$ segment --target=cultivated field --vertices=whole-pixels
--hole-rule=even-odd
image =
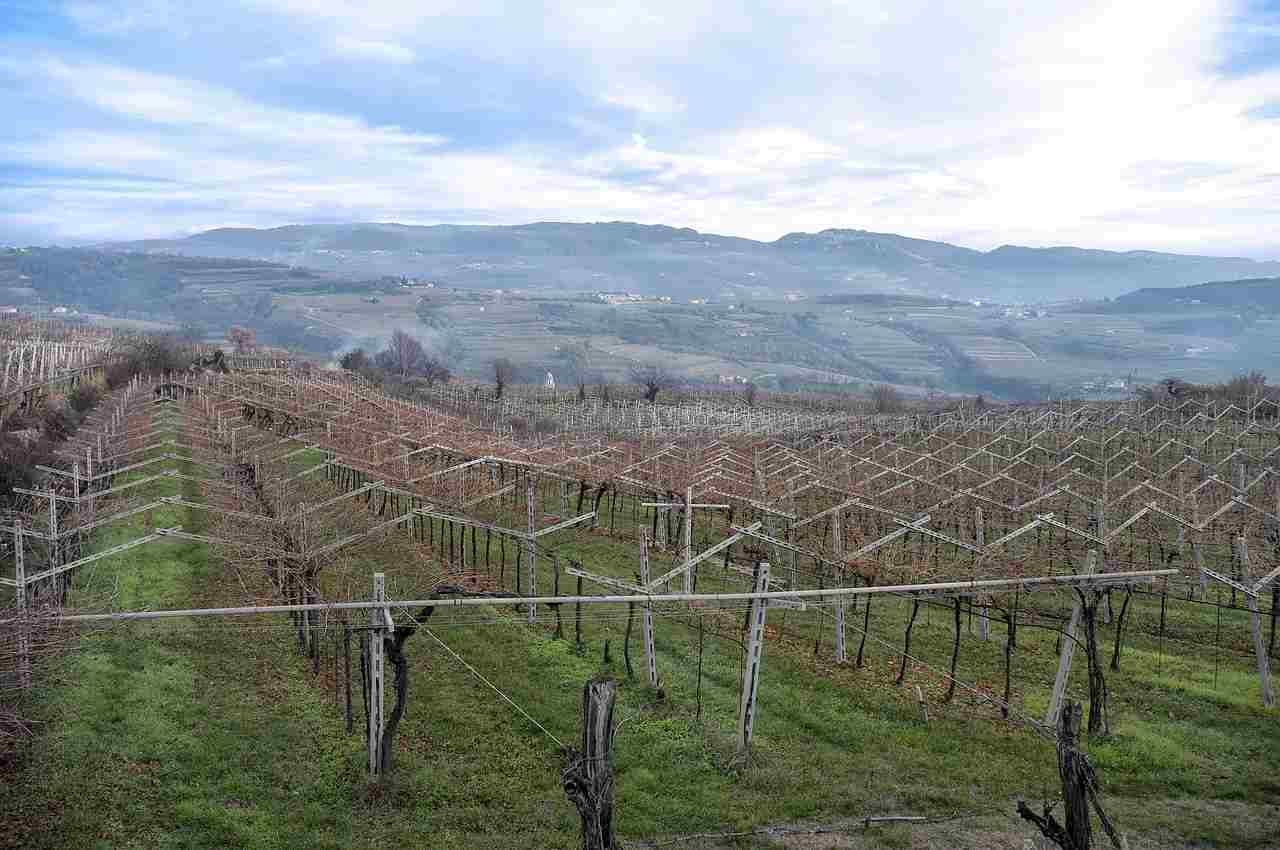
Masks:
[[[66,469],[10,523],[8,581],[28,613],[6,618],[5,699],[35,733],[11,750],[2,833],[18,846],[578,847],[581,814],[607,803],[624,846],[1022,847],[1041,833],[1014,813],[1020,797],[1039,807],[1066,792],[1055,751],[1087,752],[1102,784],[1099,804],[1133,847],[1264,846],[1275,833],[1277,744],[1271,680],[1280,538],[1276,406],[1150,408],[1113,404],[894,417],[696,402],[511,402],[442,394],[417,404],[389,398],[343,372],[268,370],[173,375],[133,382],[108,398],[68,447]],[[564,752],[601,744],[581,730],[583,684],[614,681],[611,791]],[[1078,699],[1089,727],[1076,746],[1057,720]],[[160,610],[229,608],[255,610],[160,617]],[[89,447],[93,469],[71,466]]]

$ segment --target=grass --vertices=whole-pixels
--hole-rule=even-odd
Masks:
[[[739,695],[738,614],[704,614],[701,682],[696,613],[681,611],[657,617],[656,638],[662,697],[622,670],[625,610],[587,611],[582,653],[575,648],[573,611],[562,611],[566,641],[513,612],[492,610],[486,625],[462,624],[440,610],[426,626],[546,728],[546,733],[512,709],[424,633],[410,639],[411,699],[397,744],[395,772],[379,787],[367,783],[358,676],[356,730],[347,736],[335,691],[335,631],[323,632],[321,676],[313,677],[285,620],[158,621],[86,633],[39,706],[46,729],[27,749],[21,771],[0,792],[0,833],[10,845],[34,848],[299,848],[421,846],[444,848],[576,847],[578,818],[559,787],[559,744],[576,741],[581,683],[602,672],[621,679],[616,746],[617,829],[628,840],[784,824],[838,824],[875,814],[961,815],[961,820],[928,828],[879,827],[849,846],[1019,847],[1029,833],[1012,815],[1015,797],[1053,797],[1057,780],[1052,745],[961,693],[951,705],[940,704],[945,681],[929,668],[912,666],[903,689],[892,686],[909,602],[881,597],[875,604],[864,669],[832,665],[830,616],[771,611],[752,760],[736,760],[732,738]],[[1134,596],[1121,672],[1111,674],[1113,736],[1086,744],[1102,776],[1111,813],[1141,846],[1262,846],[1273,833],[1280,740],[1274,733],[1276,712],[1262,710],[1241,637],[1245,621],[1236,611],[1225,619],[1223,652],[1201,645],[1215,630],[1211,609],[1170,603],[1165,642],[1153,633],[1159,600]],[[76,591],[89,597],[109,587],[122,607],[210,606],[243,598],[239,585],[202,543],[164,541],[101,561]],[[1052,631],[1023,628],[1015,658],[1018,710],[1041,715],[1056,656]],[[567,530],[548,540],[562,556],[625,579],[634,568],[634,546],[622,539]],[[1002,684],[1001,623],[993,622],[990,642],[967,636],[961,649],[960,676],[998,690]],[[387,540],[342,560],[324,580],[363,588],[375,566],[394,578],[402,544]],[[944,669],[951,647],[951,612],[943,606],[923,608],[913,634],[913,655]],[[200,530],[207,515],[172,506],[151,523]],[[138,535],[140,519],[96,539],[102,548]],[[1033,600],[1042,614],[1063,614],[1069,599],[1044,596]],[[915,683],[929,696],[932,719],[923,725],[912,696]],[[1070,691],[1084,693],[1084,657],[1078,653]],[[631,646],[637,672],[642,668],[638,616]],[[708,589],[723,579],[710,567],[699,577]],[[764,836],[740,839],[738,846],[775,846]],[[619,511],[620,535],[629,530],[629,511]],[[1111,630],[1103,626],[1104,658],[1109,658]],[[666,557],[655,554],[654,572],[665,570]]]

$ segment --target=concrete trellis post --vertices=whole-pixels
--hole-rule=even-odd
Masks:
[[[17,609],[22,620],[18,625],[17,633],[18,645],[17,651],[19,687],[24,690],[31,689],[31,641],[29,627],[26,617],[28,598],[22,525],[20,520],[15,520],[13,532],[14,537],[16,597]]]
[[[750,612],[750,627],[743,673],[737,728],[737,745],[740,752],[744,753],[749,749],[756,712],[760,668],[762,656],[765,621],[768,605],[765,599],[756,598],[752,600]],[[757,573],[753,592],[760,593],[767,592],[769,583],[769,562],[761,562]]]
[[[660,518],[664,518],[661,511],[679,508],[684,512],[682,531],[683,537],[681,552],[681,563],[688,564],[693,560],[692,525],[693,509],[729,509],[729,504],[701,504],[693,502],[693,486],[687,486],[684,500],[680,502],[644,502],[640,506],[653,508]],[[691,593],[693,584],[693,571],[696,567],[696,564],[683,571],[683,593]],[[665,541],[665,523],[660,521],[658,525],[658,537],[656,542],[660,547]],[[668,580],[667,585],[668,593],[670,588]]]
[[[370,612],[368,717],[369,721],[368,753],[370,775],[376,779],[379,775],[385,723],[384,709],[385,655],[383,637],[391,621],[389,608],[371,608]],[[373,602],[383,602],[386,598],[384,573],[374,573]]]
[[[56,492],[52,488],[51,482],[48,496],[49,502],[49,529],[50,533],[49,546],[49,560],[51,568],[59,565],[59,555],[60,547],[58,535],[58,513]]]
[[[693,555],[692,536],[693,502],[693,489],[691,485],[686,487],[684,503],[682,560],[686,563],[690,561]],[[691,594],[693,583],[693,567],[685,571],[683,578],[683,592]]]
[[[845,630],[846,606],[845,597],[837,596],[835,606],[835,659],[837,664],[846,664]],[[844,554],[844,537],[841,519],[843,511],[837,509],[832,518],[833,546],[836,560],[843,564]],[[839,581],[842,585],[844,581],[844,570],[843,565],[840,569]]]
[[[531,476],[526,478],[526,505],[527,523],[526,554],[528,561],[528,595],[531,599],[537,595],[535,586],[536,576],[535,511],[535,485],[534,480]],[[534,624],[536,619],[536,611],[534,602],[528,602],[527,620],[530,625]]]
[[[1046,716],[1046,725],[1055,726],[1061,709],[1076,643],[1075,637],[1082,614],[1082,606],[1078,597],[1073,606],[1071,617],[1063,633],[1061,653],[1054,687]],[[1084,571],[1085,575],[1096,572],[1098,554],[1096,550],[1089,550]]]
[[[1252,634],[1263,702],[1268,709],[1274,705],[1274,695],[1271,682],[1268,650],[1262,634],[1257,594],[1245,594],[1246,604],[1250,612]],[[1247,541],[1243,536],[1237,536],[1235,543],[1239,565],[1241,581],[1249,582],[1249,557]]]
[[[989,604],[986,596],[980,597],[981,601],[979,617],[979,634],[982,640],[989,640],[990,630]],[[985,547],[985,533],[984,514],[981,506],[977,506],[974,511],[975,527],[975,544],[980,548]]]
[[[642,631],[648,680],[651,687],[658,688],[658,676],[656,666],[656,651],[654,641],[654,634],[652,608],[652,604],[647,602],[643,604]],[[640,583],[642,587],[647,587],[649,578],[648,536],[642,529],[640,533]]]
[[[1201,598],[1206,596],[1208,577],[1204,570],[1203,554],[1198,533],[1191,544],[1193,566],[1199,573],[1199,587]],[[1198,527],[1200,523],[1199,498],[1192,493],[1191,500],[1192,523]]]

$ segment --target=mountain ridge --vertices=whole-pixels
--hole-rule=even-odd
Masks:
[[[795,231],[768,242],[659,224],[542,221],[516,225],[409,225],[392,222],[285,225],[273,228],[218,228],[177,239],[103,243],[100,247],[195,256],[245,257],[361,274],[400,274],[429,277],[466,286],[522,286],[558,289],[631,289],[656,295],[690,291],[703,295],[784,293],[893,292],[1018,301],[1111,297],[1142,288],[1190,285],[1218,280],[1280,276],[1280,261],[1143,250],[1113,251],[1072,246],[1033,247],[1006,244],[984,251],[935,240],[853,228],[828,228],[814,233]]]

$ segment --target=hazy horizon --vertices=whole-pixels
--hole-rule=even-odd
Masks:
[[[130,242],[179,240],[218,230],[235,230],[240,229],[266,231],[305,226],[355,227],[362,226],[421,227],[523,227],[545,224],[593,225],[608,224],[626,224],[683,229],[689,226],[669,222],[558,220],[544,219],[497,224],[477,221],[408,222],[404,221],[297,221],[266,225],[227,224],[137,238],[107,239],[68,239],[42,242],[34,241],[6,241],[0,231],[0,243],[20,247],[82,247],[125,244]],[[988,253],[1002,247],[1029,248],[1041,250],[1064,249],[1102,250],[1118,253],[1137,253],[1154,251],[1175,255],[1246,259],[1262,262],[1280,261],[1280,248],[1274,253],[1254,256],[1211,251],[1173,250],[1166,251],[1137,245],[1130,247],[1115,246],[1103,248],[1086,244],[1045,243],[1041,244],[1001,242],[988,246],[960,243],[909,232],[892,234],[869,227],[830,227],[810,232],[815,234],[827,230],[856,231],[892,235],[951,244],[957,247]],[[766,244],[798,231],[790,231],[773,238],[757,238],[740,234],[693,229],[702,235],[749,239]]]

